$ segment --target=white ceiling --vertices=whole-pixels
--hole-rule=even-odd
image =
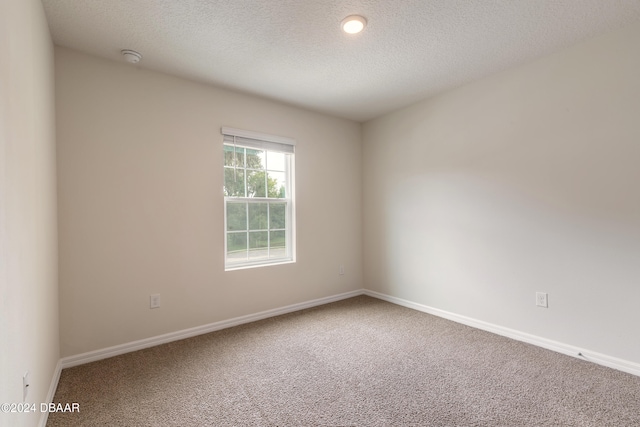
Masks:
[[[121,62],[120,49],[138,50],[144,58],[137,66],[279,100],[307,108],[359,121],[367,120],[448,89],[558,50],[582,40],[640,20],[640,0],[107,0],[43,0],[54,43]],[[354,36],[342,33],[339,26],[342,19],[350,14],[362,14],[369,23],[362,33]]]

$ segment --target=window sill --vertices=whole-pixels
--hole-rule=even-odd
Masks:
[[[281,260],[267,263],[250,264],[246,264],[235,266],[225,266],[225,272],[257,268],[262,267],[266,267],[280,265],[291,264],[295,263],[295,260]]]

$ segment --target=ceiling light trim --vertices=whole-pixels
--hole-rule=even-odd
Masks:
[[[363,17],[359,15],[351,15],[343,19],[341,23],[341,27],[344,32],[348,34],[357,34],[363,31],[367,24],[367,20]]]

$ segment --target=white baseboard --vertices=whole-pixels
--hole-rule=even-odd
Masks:
[[[89,352],[63,358],[59,362],[49,391],[48,402],[52,401],[60,375],[61,369],[67,368],[175,341],[272,317],[334,302],[364,294],[382,300],[430,314],[493,333],[598,364],[635,375],[640,377],[640,364],[577,347],[475,319],[366,289],[361,289],[353,291],[269,310],[157,336]],[[46,424],[46,414],[42,423],[42,419],[40,425]]]
[[[442,310],[399,298],[373,291],[364,289],[363,294],[399,305],[430,314],[493,333],[564,354],[578,358],[638,376],[640,376],[640,364],[584,349],[515,330]]]
[[[192,328],[165,334],[140,340],[67,357],[61,359],[61,365],[62,369],[80,365],[107,358],[179,340],[264,319],[334,302],[363,294],[364,290],[360,289],[358,290],[295,304],[275,309],[268,310],[253,314],[238,317]]]
[[[62,369],[62,365],[61,360],[59,360],[54,371],[51,383],[46,398],[45,403],[49,404],[53,401],[60,377]],[[45,427],[48,419],[48,411],[44,411],[46,412],[42,412],[38,426],[41,427]]]

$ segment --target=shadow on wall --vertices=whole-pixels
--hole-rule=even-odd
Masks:
[[[602,306],[612,307],[612,313],[628,325],[633,325],[634,302],[620,299],[615,295],[618,288],[632,289],[637,286],[628,279],[640,276],[640,222],[622,216],[626,211],[610,204],[611,210],[590,210],[575,193],[563,198],[560,191],[544,192],[529,188],[529,193],[515,183],[507,183],[479,174],[441,172],[409,177],[396,185],[398,190],[391,195],[384,220],[381,247],[386,248],[386,274],[390,277],[388,293],[397,295],[396,291],[410,289],[419,300],[439,308],[478,317],[502,325],[517,327],[512,320],[519,315],[523,305],[532,308],[534,290],[549,292],[560,317],[574,313],[593,322],[584,326],[585,335],[596,333],[611,333],[601,328],[602,318],[589,314],[595,310],[602,312]],[[592,301],[600,301],[599,306],[594,306]]]

